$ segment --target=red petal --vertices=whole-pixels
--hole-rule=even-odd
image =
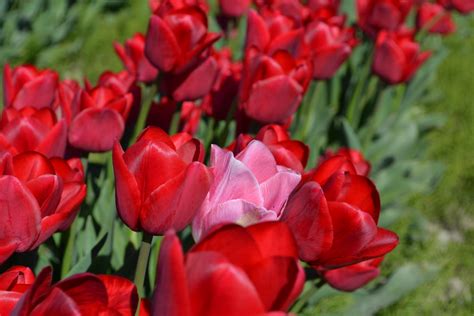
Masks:
[[[270,35],[267,27],[265,22],[261,16],[254,10],[249,10],[248,17],[246,39],[245,47],[249,48],[253,46],[257,48],[262,51],[266,48],[270,40]]]
[[[108,303],[108,297],[106,288],[98,276],[88,273],[81,273],[68,278],[56,284],[55,287],[61,290],[76,303],[80,311],[80,315],[99,315],[99,312],[107,309]]]
[[[367,262],[362,262],[357,264],[333,270],[329,270],[323,273],[325,279],[332,287],[337,289],[341,291],[353,291],[357,289],[362,287],[377,277],[380,273],[380,269],[371,265]]]
[[[292,79],[285,75],[280,75],[259,81],[253,84],[248,102],[244,106],[246,114],[250,117],[261,122],[268,123],[283,122],[296,112],[302,98],[302,87]]]
[[[162,242],[158,261],[157,276],[157,281],[152,302],[152,309],[153,315],[180,316],[191,316],[190,303],[190,298],[186,278],[183,253],[181,247],[179,239],[172,233],[167,233]]]
[[[177,89],[173,93],[173,99],[177,101],[191,101],[202,97],[209,93],[213,85],[218,74],[218,67],[217,63],[215,59],[210,57],[203,62],[189,73],[189,75],[182,81]]]
[[[153,192],[145,202],[140,216],[141,226],[148,232],[154,234],[162,234],[169,229],[182,230],[189,224],[200,207],[209,190],[211,179],[211,174],[205,165],[196,162],[189,165],[187,169],[161,186]]]
[[[321,260],[326,266],[333,267],[350,264],[357,262],[354,258],[365,247],[374,239],[377,233],[377,227],[372,217],[367,213],[359,210],[345,203],[337,202],[328,202],[330,214],[332,219],[333,233],[333,243],[331,249],[324,254]]]
[[[256,289],[267,311],[272,311],[279,310],[286,311],[300,294],[303,288],[305,277],[304,271],[299,264],[297,259],[289,257],[269,257],[247,268],[246,270],[249,277]]]
[[[81,310],[77,304],[64,292],[57,288],[53,288],[48,294],[46,298],[39,303],[28,315],[35,316],[49,315],[74,316],[87,315],[81,313]]]
[[[326,200],[323,192],[320,186],[315,182],[308,182],[291,197],[282,216],[282,220],[288,224],[294,235],[299,249],[299,255],[302,260],[307,261],[319,260],[320,256],[330,249],[333,242],[333,227]]]
[[[39,145],[36,150],[44,154],[49,158],[57,156],[58,157],[63,157],[65,152],[67,140],[67,128],[66,121],[63,119],[51,129],[47,136],[43,139]]]
[[[105,286],[107,291],[108,299],[108,308],[119,314],[124,316],[129,315],[131,316],[135,315],[135,312],[138,305],[138,297],[137,290],[133,282],[132,282],[127,279],[118,276],[108,275],[100,275],[98,276]]]
[[[150,19],[150,20],[146,37],[145,54],[152,64],[163,71],[168,72],[174,68],[181,54],[178,43],[173,33],[166,23],[159,17],[154,14]]]
[[[14,100],[13,107],[19,109],[30,106],[38,109],[51,106],[54,100],[56,94],[56,90],[58,85],[58,78],[57,74],[53,72],[49,72],[30,81],[23,86],[16,96]]]
[[[43,175],[38,177],[27,182],[26,185],[30,191],[35,197],[40,207],[41,211],[41,216],[42,218],[50,215],[54,213],[60,201],[61,194],[63,186],[62,180],[58,176],[54,175]]]
[[[140,192],[135,178],[129,170],[123,158],[123,151],[119,143],[117,141],[113,149],[113,162],[116,185],[116,200],[117,210],[120,217],[128,227],[135,231],[139,229],[139,213],[141,206]]]
[[[54,174],[54,169],[52,165],[48,159],[43,155],[39,153],[35,152],[24,152],[13,157],[13,163],[14,175],[18,178],[23,181],[28,181],[36,178],[43,175]]]
[[[83,111],[75,117],[70,127],[69,134],[69,141],[72,146],[86,151],[101,152],[111,150],[115,141],[120,139],[123,134],[125,125],[124,120],[120,114],[117,111],[109,109],[90,108]]]
[[[298,258],[298,249],[295,240],[291,231],[286,223],[278,222],[265,222],[263,223],[253,225],[246,228],[247,231],[253,238],[258,247],[263,258],[278,256],[285,257],[291,257]],[[278,243],[274,242],[278,239]]]
[[[19,301],[23,293],[6,291],[0,291],[0,315],[10,315],[13,310],[15,306]]]
[[[11,243],[16,244],[17,251],[23,252],[30,249],[38,235],[40,227],[40,210],[35,198],[20,182],[17,178],[10,176],[2,176],[0,179],[0,210],[0,217],[3,223],[0,228],[0,239],[3,250],[2,252],[11,252]],[[4,245],[7,244],[6,250]]]
[[[359,253],[360,257],[364,259],[368,259],[382,256],[391,251],[398,245],[399,240],[398,236],[394,233],[388,230],[382,228],[378,228],[376,237]]]
[[[264,312],[264,308],[259,296],[251,282],[243,271],[230,263],[222,256],[217,253],[205,252],[200,252],[187,255],[186,270],[188,278],[193,315],[200,316],[223,316],[260,315]]]

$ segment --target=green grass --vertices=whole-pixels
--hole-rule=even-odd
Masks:
[[[473,295],[474,291],[474,132],[474,61],[472,57],[474,50],[474,37],[472,33],[458,34],[446,39],[446,43],[452,52],[440,68],[436,88],[443,94],[443,98],[437,103],[426,105],[430,111],[446,113],[448,119],[445,127],[429,135],[430,149],[429,158],[443,162],[446,167],[445,173],[436,190],[428,196],[418,197],[414,203],[414,207],[421,211],[429,220],[426,230],[432,234],[420,246],[410,249],[402,249],[390,262],[395,263],[399,260],[413,260],[441,264],[441,270],[435,279],[381,313],[385,315],[405,315],[414,313],[425,315],[472,315],[474,311]],[[474,24],[471,18],[470,24],[466,29],[472,31]],[[402,240],[401,247],[405,246]]]

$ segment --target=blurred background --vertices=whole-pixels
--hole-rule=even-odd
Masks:
[[[403,315],[415,313],[435,315],[474,315],[474,114],[474,19],[470,17],[457,18],[458,31],[454,35],[442,39],[449,50],[440,68],[433,86],[433,96],[420,105],[428,114],[439,113],[446,117],[440,127],[424,136],[429,148],[423,159],[438,162],[445,167],[443,175],[426,190],[414,190],[423,192],[401,197],[409,200],[408,206],[401,217],[390,227],[400,235],[401,245],[388,256],[382,272],[386,276],[398,273],[397,282],[392,282],[392,286],[369,296],[363,288],[351,295],[333,292],[329,289],[321,292],[316,311],[318,315],[341,314],[352,314]],[[94,82],[105,68],[115,71],[122,69],[121,63],[113,48],[113,41],[122,42],[136,32],[145,32],[150,12],[146,0],[42,0],[28,1],[0,0],[0,65],[34,64],[41,68],[51,68],[59,72],[62,79],[69,78],[81,80],[85,77]]]

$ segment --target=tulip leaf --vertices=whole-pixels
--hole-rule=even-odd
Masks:
[[[107,233],[104,233],[96,239],[96,241],[92,248],[88,251],[88,253],[81,258],[80,258],[76,264],[72,266],[68,273],[67,272],[66,277],[79,273],[82,273],[87,271],[91,265],[92,263],[93,258],[95,258],[104,245],[107,239]]]
[[[360,150],[362,149],[360,141],[356,133],[346,119],[342,119],[342,123],[348,147],[349,147]]]

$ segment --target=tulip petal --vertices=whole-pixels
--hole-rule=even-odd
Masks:
[[[254,10],[250,10],[248,14],[248,22],[245,47],[247,49],[253,46],[257,48],[262,51],[266,48],[270,40],[270,35],[267,28],[266,24],[262,17]]]
[[[46,267],[39,273],[35,281],[31,287],[24,293],[18,302],[15,306],[10,316],[22,316],[31,315],[31,312],[35,306],[36,303],[46,295],[49,293],[52,281],[52,271],[51,267]]]
[[[99,277],[90,273],[81,273],[63,280],[56,284],[55,287],[61,290],[77,304],[81,315],[99,315],[99,313],[107,308],[108,304],[108,299],[106,287],[101,281]]]
[[[262,258],[262,254],[257,243],[251,234],[243,227],[236,225],[226,225],[212,232],[205,237],[190,250],[190,253],[199,252],[218,252],[225,256],[232,264],[240,266],[250,265],[260,261]],[[261,226],[259,225],[254,225],[252,227]]]
[[[51,215],[56,209],[60,201],[61,194],[63,186],[63,182],[58,176],[54,175],[43,175],[38,177],[27,182],[26,185],[30,191],[35,197],[40,207],[41,213],[41,218]]]
[[[141,206],[141,200],[140,193],[136,179],[129,170],[123,158],[124,153],[119,143],[116,142],[113,149],[113,161],[116,186],[116,200],[117,210],[120,217],[128,227],[135,231],[139,229],[139,214]]]
[[[230,316],[253,315],[261,315],[264,311],[263,305],[255,288],[243,270],[229,263],[222,255],[215,253],[200,252],[187,255],[186,268],[190,293],[192,310],[195,316],[218,316],[225,315]]]
[[[21,183],[18,179],[12,176],[1,176],[0,181],[0,213],[3,223],[0,228],[0,244],[7,244],[5,252],[11,251],[11,242],[15,243],[18,251],[22,252],[28,250],[37,238],[40,227],[40,209],[34,197]]]
[[[28,315],[35,316],[47,315],[76,316],[87,315],[82,313],[78,305],[64,292],[57,288],[53,288],[48,294],[45,299],[40,302]]]
[[[13,310],[15,306],[18,302],[23,293],[6,291],[0,291],[0,315],[10,315]],[[1,261],[1,257],[0,256],[0,262],[3,262]]]
[[[135,312],[138,305],[138,297],[137,290],[134,283],[122,277],[110,275],[98,275],[99,278],[103,283],[106,288],[107,292],[108,300],[108,309],[113,311],[121,315],[128,315],[133,316]]]
[[[21,109],[30,106],[39,109],[51,106],[54,100],[58,83],[58,77],[56,73],[50,72],[49,73],[39,76],[25,84],[21,89],[16,96],[14,100],[13,105],[16,109]]]
[[[162,234],[167,230],[171,228],[179,231],[185,228],[191,221],[203,202],[209,190],[211,179],[211,175],[207,167],[200,163],[194,162],[187,167],[186,171],[171,179],[154,191],[144,203],[140,216],[141,226],[148,232],[154,234]]]
[[[396,43],[389,39],[387,39],[378,45],[375,51],[373,67],[374,72],[380,76],[389,83],[394,84],[401,82],[404,78],[404,74],[406,62],[406,59],[400,47],[396,45]]]
[[[266,210],[244,200],[239,199],[237,200],[231,200],[223,202],[212,209],[202,218],[201,218],[195,222],[200,224],[193,225],[193,234],[197,241],[214,229],[222,225],[235,223],[243,226],[247,226],[261,222],[268,221],[276,221],[278,218],[276,212]]]
[[[250,117],[264,123],[282,123],[293,115],[301,102],[303,89],[297,82],[285,75],[279,75],[264,80],[258,81],[252,86],[249,99],[244,105],[245,112]]]
[[[192,101],[203,97],[210,92],[213,85],[218,74],[218,66],[217,62],[214,58],[210,57],[203,62],[190,72],[186,77],[180,84],[178,88],[173,92],[173,99],[177,101]]]
[[[159,264],[157,270],[157,281],[153,295],[152,306],[153,315],[178,316],[191,316],[190,303],[190,298],[188,289],[184,264],[184,257],[179,240],[175,234],[167,232],[163,240],[161,246],[158,260]]]
[[[299,189],[290,199],[283,213],[281,221],[287,222],[294,235],[299,249],[299,257],[305,261],[311,261],[318,260],[320,256],[331,248],[333,241],[333,232],[332,221],[329,212],[328,206],[322,190],[318,183],[314,182],[308,182]]]
[[[364,259],[368,259],[382,256],[391,251],[398,245],[399,239],[397,235],[391,231],[382,228],[378,228],[377,234],[373,240],[369,244],[364,247],[359,254],[360,257]]]
[[[362,262],[360,263],[341,268],[327,271],[323,273],[324,279],[334,288],[341,291],[353,291],[362,287],[377,277],[380,273],[380,269],[371,265],[366,262]]]
[[[168,72],[174,68],[181,53],[178,43],[173,33],[166,23],[159,17],[153,14],[150,20],[146,37],[145,52],[146,56],[152,64],[161,70],[167,72]]]
[[[41,152],[49,158],[56,157],[63,157],[65,152],[67,141],[67,128],[66,121],[63,119],[57,123],[50,131],[45,138],[44,138],[36,149],[36,151]]]
[[[285,205],[290,195],[299,183],[301,178],[299,174],[289,169],[278,168],[281,170],[279,172],[264,182],[260,186],[264,200],[264,208],[268,210],[273,210],[280,216]]]
[[[328,202],[329,211],[331,215],[333,230],[333,243],[331,249],[322,256],[321,261],[330,268],[355,263],[359,261],[354,259],[361,250],[374,239],[377,234],[377,227],[372,217],[367,213],[359,210],[346,203],[336,202]]]
[[[72,122],[70,127],[68,139],[71,145],[82,150],[94,152],[102,152],[111,150],[115,141],[120,139],[123,134],[125,125],[124,120],[120,114],[115,110],[104,108],[89,108],[79,113]]]
[[[242,162],[234,158],[232,153],[222,149],[214,145],[211,148],[211,165],[214,170],[214,181],[209,194],[211,200],[206,208],[209,209],[224,201],[241,199],[254,204],[259,207],[263,206],[263,199],[258,182],[251,170]]]
[[[246,269],[248,275],[256,289],[265,307],[265,310],[279,310],[286,311],[296,299],[302,291],[305,279],[304,272],[297,259],[290,257],[269,257]]]
[[[243,151],[238,154],[235,158],[245,164],[246,168],[247,166],[260,184],[264,182],[273,176],[278,173],[276,162],[271,152],[266,145],[259,141],[253,139],[247,146]]]
[[[296,242],[292,233],[288,225],[283,222],[264,222],[247,227],[246,230],[252,237],[257,245],[262,256],[264,258],[279,256],[284,257],[298,257],[298,250]],[[278,243],[274,242],[278,239]]]

